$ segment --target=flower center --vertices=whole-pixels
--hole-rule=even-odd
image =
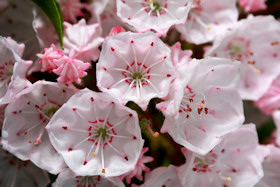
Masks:
[[[132,80],[142,79],[142,74],[138,72],[135,72],[132,77],[134,79]]]
[[[100,128],[97,130],[97,136],[100,137],[101,136],[103,140],[107,137],[107,129],[102,127],[98,127]]]
[[[50,118],[51,118],[54,114],[59,108],[60,107],[55,104],[49,103],[48,103],[42,108],[42,112],[47,116]]]
[[[1,81],[5,82],[4,81],[8,83],[6,84],[9,84],[11,76],[13,75],[13,72],[14,62],[10,61],[9,62],[5,62],[1,67],[0,65],[0,81],[3,82]]]

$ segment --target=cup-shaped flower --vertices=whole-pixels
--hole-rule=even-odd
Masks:
[[[244,119],[242,101],[236,89],[236,87],[239,81],[239,62],[232,62],[231,60],[220,58],[205,58],[207,59],[197,60],[195,59],[189,63],[176,65],[177,77],[172,85],[170,93],[167,97],[166,101],[158,104],[157,108],[162,111],[166,118],[162,127],[161,132],[168,132],[176,142],[184,146],[192,151],[197,152],[201,154],[205,154],[211,150],[218,142],[220,137],[239,127],[243,123]]]
[[[103,177],[99,175],[97,176],[78,176],[73,173],[70,169],[66,169],[59,174],[54,184],[53,183],[53,187],[99,187],[124,187],[124,185],[122,181],[117,177],[113,177],[107,178],[109,177]]]
[[[44,81],[39,81],[34,84],[17,95],[13,102],[8,105],[6,109],[4,123],[2,129],[2,143],[4,148],[22,160],[26,160],[30,159],[35,165],[48,171],[48,172],[56,174],[66,167],[63,159],[55,150],[51,144],[47,132],[46,134],[45,128],[53,114],[77,91],[74,88],[60,84]]]
[[[175,26],[182,35],[184,39],[192,43],[199,44],[209,42],[215,40],[213,39],[227,30],[227,29],[232,27],[237,22],[238,16],[238,10],[236,6],[236,0],[194,0],[190,10],[188,18],[185,23],[180,25]]]
[[[121,103],[125,104],[128,101],[133,101],[138,104],[141,108],[145,110],[150,99],[156,97],[163,98],[168,94],[170,85],[173,75],[173,66],[170,57],[170,50],[161,40],[157,38],[155,34],[149,33],[139,33],[123,32],[111,37],[106,38],[103,45],[99,61],[97,64],[97,86],[103,91],[119,99]]]
[[[1,170],[0,175],[0,185],[4,187],[31,187],[46,186],[50,183],[48,175],[46,172],[40,169],[33,164],[29,161],[23,161],[17,158],[13,155],[11,154],[7,151],[2,149],[2,145],[0,148],[0,166]]]
[[[86,62],[91,61],[95,61],[99,58],[100,52],[99,47],[102,43],[104,39],[101,36],[101,29],[99,24],[95,24],[87,25],[85,20],[83,19],[76,24],[72,25],[66,22],[64,24],[65,30],[65,34],[63,38],[64,48],[64,52],[69,55],[72,49],[73,53],[72,57]]]
[[[141,32],[146,31],[150,29],[153,29],[160,33],[165,34],[172,25],[177,24],[182,24],[186,21],[191,4],[192,0],[144,0],[140,1],[130,0],[122,1],[124,0],[117,0],[117,14],[124,22],[134,26],[137,31]]]
[[[62,155],[66,163],[73,172],[79,176],[96,175],[100,175],[108,177],[117,176],[121,175],[129,171],[134,169],[141,153],[143,142],[136,112],[120,104],[108,94],[104,93],[98,93],[85,89],[73,96],[53,117],[47,127],[51,141],[58,153]]]
[[[155,169],[149,173],[145,176],[145,183],[141,186],[144,187],[153,187],[157,186],[166,187],[183,187],[183,185],[181,184],[176,170],[178,169],[176,166],[170,165],[167,167],[160,167]]]
[[[241,95],[242,99],[253,100],[258,100],[267,90],[275,78],[279,75],[280,63],[280,23],[271,16],[259,16],[257,17],[249,17],[246,19],[240,21],[231,30],[215,40],[212,48],[207,51],[206,56],[213,56],[229,58],[233,60],[237,60],[242,62],[240,68],[241,80],[238,88]],[[253,32],[248,32],[249,29]]]
[[[186,149],[183,150],[186,158],[186,163],[178,169],[178,174],[183,186],[196,187],[198,186],[205,187],[228,186],[226,187],[254,186],[263,176],[263,171],[260,158],[257,151],[258,143],[258,138],[255,126],[256,125],[250,124],[248,125],[244,125],[223,137],[220,143],[212,150],[207,154],[203,156],[192,152]]]
[[[4,38],[0,36],[0,57],[1,55],[0,64],[0,104],[6,104],[12,101],[14,96],[25,88],[31,85],[31,83],[26,79],[26,75],[27,69],[31,66],[32,62],[33,61],[25,61],[21,59],[21,55],[22,55],[24,49],[24,45],[16,43],[15,41],[10,38]]]

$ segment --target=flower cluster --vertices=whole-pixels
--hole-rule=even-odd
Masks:
[[[63,16],[64,33],[61,46],[51,21],[37,5],[31,1],[4,0],[0,2],[0,162],[0,186],[8,187],[13,186],[98,187],[159,187],[254,187],[278,187],[280,183],[280,24],[273,15],[266,15],[265,8],[271,13],[270,6],[265,5],[265,0],[100,0],[90,1],[68,0],[56,0]]]

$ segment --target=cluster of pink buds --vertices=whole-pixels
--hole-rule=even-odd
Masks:
[[[50,16],[37,1],[25,0],[0,0],[0,186],[7,187],[210,187],[279,187],[280,183],[280,23],[275,12],[280,3],[273,0],[210,0],[72,0],[43,1],[59,9]],[[56,34],[55,22],[62,18],[63,36]]]

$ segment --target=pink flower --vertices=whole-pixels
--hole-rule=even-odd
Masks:
[[[173,75],[173,71],[172,63],[170,59],[170,50],[165,44],[152,33],[139,33],[123,32],[116,35],[106,38],[103,45],[100,58],[97,64],[97,84],[101,91],[108,93],[114,97],[118,98],[120,102],[124,104],[129,101],[133,101],[137,104],[144,110],[145,110],[150,99],[157,97],[163,98],[168,94],[170,85]]]
[[[164,113],[165,120],[160,132],[168,132],[174,140],[176,142],[190,150],[201,154],[205,154],[211,150],[214,146],[218,144],[220,137],[238,128],[244,121],[243,108],[242,101],[236,89],[236,87],[239,81],[239,64],[226,59],[218,58],[207,58],[200,60],[193,59],[195,60],[185,64],[178,64],[176,67],[176,71],[177,77],[173,83],[169,94],[164,102],[159,103],[156,107]]]
[[[146,175],[145,178],[145,183],[140,187],[156,187],[154,186],[163,187],[183,187],[183,185],[181,184],[176,170],[178,169],[176,166],[170,165],[167,167],[159,167],[155,169],[151,172]],[[188,186],[190,185],[185,185]]]
[[[256,106],[262,110],[265,114],[269,115],[275,111],[275,110],[280,109],[280,76],[278,76],[272,83],[268,89],[255,103]]]
[[[124,187],[124,185],[122,181],[117,177],[110,177],[110,178],[99,176],[101,175],[95,176],[78,176],[74,174],[71,170],[67,169],[66,169],[59,174],[55,182],[52,186],[55,187],[101,187]]]
[[[148,147],[144,147],[142,150],[141,154],[138,160],[134,170],[131,171],[119,177],[122,179],[125,178],[127,183],[129,184],[131,183],[131,179],[135,176],[138,180],[142,181],[143,180],[142,173],[143,171],[148,172],[151,170],[143,164],[154,161],[153,160],[153,158],[149,156],[144,156],[144,155],[148,150],[149,149]]]
[[[191,4],[191,0],[179,0],[181,1],[173,0],[150,0],[142,1],[128,0],[124,1],[120,0],[117,0],[117,12],[118,16],[122,19],[122,21],[131,25],[138,31],[141,32],[146,31],[150,29],[154,29],[156,31],[160,33],[165,34],[172,25],[178,24],[182,24],[186,21]]]
[[[213,41],[216,36],[219,36],[229,28],[230,28],[237,22],[238,16],[238,11],[236,5],[236,0],[194,0],[187,20],[184,24],[179,25],[175,26],[182,35],[184,39],[192,43],[199,44],[205,43],[211,41]]]
[[[56,48],[54,44],[53,45],[52,43],[50,48],[45,48],[44,50],[44,54],[37,54],[37,57],[41,59],[39,62],[42,66],[41,71],[47,71],[51,72],[59,67],[59,63],[57,61],[63,57],[64,55],[62,51],[61,53],[61,50]]]
[[[268,0],[239,0],[239,5],[243,7],[243,9],[244,7],[246,12],[257,11],[262,9],[266,9],[267,7],[265,3]]]
[[[47,186],[50,182],[47,172],[44,171],[38,168],[33,164],[29,161],[24,161],[20,160],[11,154],[7,151],[3,150],[1,145],[0,150],[0,166],[1,170],[0,175],[0,185],[4,187],[21,187],[26,186],[30,187]]]
[[[243,100],[244,99],[256,101],[266,92],[274,79],[279,75],[280,63],[279,64],[280,56],[280,25],[278,21],[277,22],[273,16],[264,16],[252,17],[239,21],[238,24],[224,35],[216,39],[212,48],[208,50],[205,56],[210,56],[225,57],[242,62],[240,68],[241,79],[238,90]],[[248,32],[249,29],[255,32]]]
[[[280,173],[280,148],[273,145],[268,145],[266,146],[259,146],[259,151],[263,158],[262,167],[263,165],[264,176],[258,183],[256,186],[257,187],[265,187],[263,186],[270,187],[274,187],[278,186],[280,182],[280,177],[279,179]]]
[[[33,61],[25,61],[21,59],[20,55],[22,55],[23,54],[24,46],[23,44],[19,44],[10,38],[4,38],[0,37],[0,57],[1,55],[0,64],[0,105],[9,103],[9,102],[13,101],[15,95],[21,91],[25,88],[30,86],[31,84],[26,78],[26,73],[28,69],[31,65]]]
[[[77,18],[79,17],[83,17],[84,15],[84,13],[82,11],[83,8],[87,8],[87,4],[83,3],[82,4],[80,0],[59,0],[57,1],[60,7],[63,17],[64,21],[75,23],[77,22]]]
[[[61,156],[54,149],[49,140],[47,133],[45,133],[45,127],[54,113],[76,92],[76,89],[52,82],[40,81],[25,89],[17,95],[13,102],[6,107],[4,123],[2,129],[2,143],[4,148],[22,160],[26,160],[30,159],[33,163],[51,173],[56,174],[65,168],[65,164]]]
[[[99,47],[102,43],[104,39],[101,36],[101,32],[100,25],[98,24],[87,25],[85,20],[83,19],[76,24],[72,25],[66,22],[64,22],[65,32],[65,34],[63,38],[64,48],[64,53],[70,56],[70,52],[71,53],[73,58],[87,62],[93,60],[91,61],[95,61],[99,58],[100,52]]]
[[[263,176],[263,172],[260,158],[257,151],[258,143],[258,138],[255,125],[252,124],[248,125],[244,125],[223,137],[217,146],[213,148],[210,152],[205,155],[198,155],[186,149],[183,150],[186,158],[186,163],[180,167],[178,171],[180,180],[184,186],[196,187],[223,186],[231,187],[244,186],[254,186]]]
[[[143,142],[136,112],[120,104],[108,94],[93,92],[85,88],[73,96],[53,117],[47,127],[50,139],[57,152],[62,155],[66,163],[71,170],[78,175],[83,176],[88,175],[99,175],[109,177],[118,176],[128,172],[134,169],[141,153]]]

